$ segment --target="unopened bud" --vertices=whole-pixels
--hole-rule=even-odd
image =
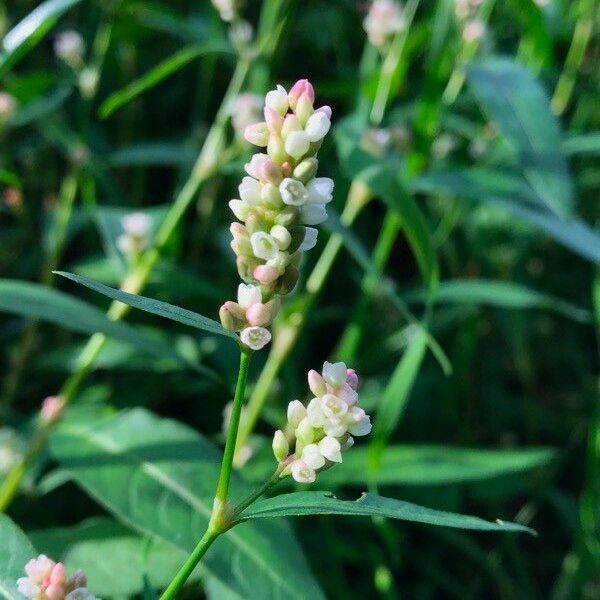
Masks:
[[[219,311],[219,316],[223,327],[229,331],[239,331],[247,325],[245,313],[240,305],[232,301],[226,301],[221,307]]]
[[[258,303],[251,305],[246,311],[246,316],[248,323],[252,326],[264,327],[270,325],[274,319],[280,307],[280,299],[277,297],[264,304]]]
[[[314,178],[317,172],[318,166],[318,161],[315,157],[311,157],[303,160],[294,168],[293,172],[294,178],[298,179],[304,184],[306,184]]]
[[[325,381],[321,375],[315,370],[311,369],[308,374],[308,381],[309,387],[311,391],[315,397],[319,398],[327,393],[327,389]]]
[[[288,404],[287,413],[287,419],[290,424],[294,429],[298,427],[301,422],[307,415],[306,407],[298,400],[294,400]]]
[[[312,101],[306,92],[300,96],[296,106],[295,112],[302,127],[304,127],[311,116],[314,112],[313,103],[314,97]]]
[[[61,417],[64,411],[66,404],[65,399],[59,396],[51,396],[44,399],[40,413],[40,418],[45,425],[50,425],[56,423]]]
[[[278,279],[280,275],[279,271],[275,267],[268,265],[258,265],[254,270],[253,275],[255,279],[264,285],[268,285],[272,283]]]
[[[269,137],[269,131],[266,122],[260,122],[246,127],[244,134],[244,138],[249,142],[254,145],[261,147],[266,147]]]
[[[284,163],[288,158],[285,148],[283,140],[280,135],[275,133],[271,133],[268,140],[267,151],[269,155],[275,163],[280,164]]]
[[[289,453],[289,443],[282,430],[277,430],[274,435],[272,445],[274,455],[277,461],[281,462]]]

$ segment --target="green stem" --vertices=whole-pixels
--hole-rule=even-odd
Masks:
[[[160,600],[171,600],[177,597],[178,594],[200,561],[211,545],[217,538],[220,534],[220,532],[209,529],[205,533],[192,553],[165,591],[160,597]]]
[[[171,600],[176,598],[190,576],[212,543],[223,533],[233,526],[233,511],[230,511],[227,505],[227,500],[238,431],[252,351],[242,346],[240,357],[240,364],[230,421],[228,425],[226,443],[221,468],[220,476],[216,491],[211,518],[207,529],[200,541],[160,598],[160,600]],[[253,494],[249,497],[249,503],[253,502],[258,497]]]
[[[240,356],[240,364],[230,421],[228,425],[226,441],[222,465],[218,484],[215,497],[216,505],[213,516],[218,524],[225,506],[228,494],[235,449],[238,434],[240,419],[243,403],[249,367],[253,351],[242,348]]]
[[[342,360],[353,362],[362,337],[363,327],[373,292],[376,288],[379,278],[373,274],[366,274],[362,284],[362,293],[354,309],[352,318],[343,333],[334,356]],[[402,224],[401,218],[396,212],[388,211],[385,216],[380,235],[373,251],[373,263],[378,272],[382,271],[388,260],[398,233]]]
[[[564,112],[570,100],[574,87],[577,75],[585,54],[592,33],[594,21],[594,0],[581,0],[578,7],[580,12],[580,16],[576,23],[574,33],[568,53],[566,58],[564,67],[555,89],[551,102],[551,108],[555,114],[560,115]]]

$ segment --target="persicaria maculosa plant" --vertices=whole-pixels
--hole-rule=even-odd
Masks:
[[[231,503],[229,489],[250,361],[254,352],[262,349],[271,339],[270,327],[285,297],[293,290],[298,279],[302,253],[316,246],[317,230],[313,227],[327,219],[326,204],[332,200],[333,180],[317,176],[317,153],[331,125],[331,109],[326,106],[314,109],[314,89],[307,80],[299,80],[288,92],[280,85],[265,96],[264,121],[246,126],[245,139],[267,150],[254,155],[245,167],[246,173],[239,188],[239,197],[228,203],[238,221],[231,225],[233,249],[240,278],[236,300],[226,301],[219,310],[221,324],[185,309],[111,288],[83,277],[69,274],[64,275],[120,302],[236,340],[240,349],[240,368],[228,422],[224,452],[208,527],[190,556],[162,595],[161,600],[169,600],[176,597],[212,543],[237,524],[252,518],[320,513],[368,515],[473,529],[519,531],[527,528],[509,523],[489,523],[477,518],[434,511],[389,498],[367,495],[355,502],[342,501],[322,492],[308,492],[280,495],[264,500],[258,500],[283,478],[305,485],[315,482],[319,473],[342,462],[344,452],[353,446],[355,437],[370,434],[371,419],[359,405],[357,373],[342,362],[324,364],[321,373],[311,369],[307,383],[313,398],[306,404],[294,399],[288,406],[286,424],[274,434],[272,446],[276,462],[273,473],[257,490],[238,503]],[[125,223],[121,245],[134,259],[146,244],[149,225],[144,218],[134,214]],[[66,402],[62,397],[50,397],[45,401],[39,420],[49,428],[61,418]]]

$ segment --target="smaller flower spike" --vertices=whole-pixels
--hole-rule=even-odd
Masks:
[[[313,370],[308,372],[308,382],[310,390],[315,396],[306,407],[296,399],[288,404],[286,434],[281,430],[276,431],[273,440],[273,451],[276,459],[282,467],[282,476],[290,474],[299,483],[311,483],[315,480],[317,472],[342,461],[342,453],[350,448],[354,442],[353,436],[367,435],[371,430],[370,418],[358,404],[358,377],[354,369],[348,369],[343,362],[333,363],[325,362],[321,374]]]
[[[402,6],[395,0],[374,0],[364,21],[363,25],[370,42],[381,50],[386,48],[395,34],[402,30],[405,26],[405,21]]]
[[[227,330],[240,332],[241,343],[257,351],[270,341],[269,329],[279,309],[281,298],[292,291],[299,277],[298,267],[303,253],[316,245],[318,231],[312,225],[320,224],[327,219],[326,206],[332,199],[334,181],[326,177],[316,177],[318,165],[316,154],[331,126],[331,108],[327,106],[314,109],[314,87],[304,78],[293,85],[289,92],[281,85],[268,92],[264,100],[264,121],[250,124],[245,129],[244,138],[251,143],[267,150],[253,156],[245,168],[248,176],[244,177],[239,187],[239,197],[230,201],[229,205],[238,222],[234,222],[230,228],[233,239],[231,243],[240,277],[244,283],[240,288],[237,302],[225,301],[219,312],[222,324]]]
[[[35,600],[98,600],[87,590],[87,580],[84,573],[79,569],[71,579],[67,577],[64,565],[56,562],[42,554],[28,562],[24,568],[26,576],[17,580],[17,585],[19,592],[28,598]]]

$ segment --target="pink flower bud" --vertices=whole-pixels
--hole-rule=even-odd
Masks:
[[[66,572],[64,565],[61,563],[57,563],[52,570],[50,576],[50,582],[54,584],[60,584],[64,583]]]
[[[281,129],[283,121],[282,117],[274,110],[268,107],[264,107],[264,115],[267,126],[270,132],[279,133]]]
[[[271,324],[275,317],[280,307],[280,302],[279,298],[275,298],[264,304],[256,303],[250,306],[246,311],[246,318],[249,324],[253,326],[263,327]]]
[[[64,584],[50,584],[45,590],[45,595],[42,597],[48,600],[63,600],[65,596],[66,589]]]
[[[299,99],[303,93],[307,93],[309,99],[312,105],[314,101],[315,96],[313,87],[307,79],[299,80],[293,85],[288,94],[290,107],[294,110]]]
[[[44,399],[40,413],[40,417],[43,423],[47,425],[53,424],[60,419],[64,410],[66,404],[64,398],[57,396],[50,396]]]
[[[281,170],[273,161],[269,160],[262,162],[258,170],[259,180],[267,182],[277,186],[282,181],[283,177]]]
[[[255,279],[264,285],[268,285],[274,282],[279,276],[278,270],[274,267],[267,265],[258,265],[254,270],[253,275]]]
[[[359,379],[354,369],[349,368],[347,371],[346,382],[352,389],[356,391],[358,388]]]

